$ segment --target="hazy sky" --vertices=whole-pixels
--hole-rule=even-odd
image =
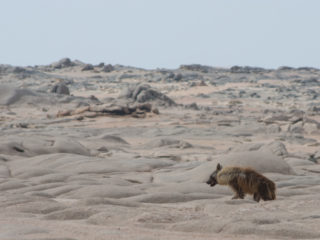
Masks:
[[[320,68],[320,0],[132,0],[0,0],[0,64],[25,65],[35,65],[48,64],[65,57],[95,64],[101,62],[128,65],[146,68],[175,68],[182,64],[198,63],[207,65],[228,67],[234,65],[247,65],[274,68],[284,65],[293,66],[311,66]]]

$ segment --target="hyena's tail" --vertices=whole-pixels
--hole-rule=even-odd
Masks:
[[[261,197],[264,201],[271,200],[275,200],[276,198],[276,193],[275,195],[276,188],[275,183],[270,180],[266,178],[263,179],[262,178],[259,184],[258,190]]]

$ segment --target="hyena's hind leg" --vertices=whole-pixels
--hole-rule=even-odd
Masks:
[[[233,190],[234,190],[235,194],[232,198],[233,199],[243,199],[245,195],[240,186],[238,183],[237,179],[235,177],[231,182],[230,180],[230,185]]]

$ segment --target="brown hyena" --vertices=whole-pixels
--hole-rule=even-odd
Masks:
[[[275,192],[276,188],[275,183],[267,178],[261,174],[250,168],[234,167],[228,167],[222,168],[222,166],[218,163],[215,171],[211,174],[209,180],[206,182],[212,187],[217,184],[224,185],[229,185],[235,193],[232,199],[244,198],[245,194],[249,194],[253,195],[253,199],[258,202],[262,199],[265,201],[270,200],[275,200],[276,198]]]

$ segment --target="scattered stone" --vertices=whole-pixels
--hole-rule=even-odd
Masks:
[[[108,152],[110,151],[106,148],[108,147],[103,146],[97,149],[99,152]]]
[[[99,102],[99,100],[96,96],[92,95],[90,95],[89,99],[91,99],[91,100]]]
[[[58,117],[62,117],[71,116],[72,112],[72,110],[59,110],[56,116]]]
[[[14,67],[13,69],[13,73],[18,74],[26,72],[27,70],[21,67]]]
[[[202,80],[199,82],[192,82],[190,85],[190,87],[194,87],[205,86],[209,86]]]
[[[204,73],[207,73],[213,69],[212,67],[202,65],[198,64],[192,64],[190,65],[181,65],[180,68],[182,70],[197,71]]]
[[[87,71],[94,70],[94,66],[91,64],[87,64],[80,70],[83,71]]]
[[[160,113],[158,108],[154,108],[152,111],[153,113],[159,115],[157,114],[161,114]]]
[[[151,86],[147,84],[137,84],[139,85],[129,86],[120,96],[120,98],[124,98],[131,99],[134,101],[141,103],[150,102],[154,102],[158,105],[173,106],[177,104],[172,100],[172,99],[161,93],[151,88]]]
[[[146,117],[146,113],[152,112],[153,108],[152,109],[152,104],[148,103],[137,104],[137,103],[125,104],[121,105],[113,104],[103,104],[86,106],[77,108],[73,110],[59,110],[57,114],[56,113],[56,117],[63,117],[77,115],[81,115],[81,116],[77,116],[77,120],[81,120],[84,118],[80,118],[78,117],[96,118],[94,117],[105,116],[123,116],[130,115],[133,117],[142,118]]]
[[[52,67],[56,69],[58,69],[65,68],[75,66],[75,62],[74,64],[69,58],[64,58],[55,63],[51,64],[51,68]]]
[[[114,67],[110,64],[106,65],[105,65],[102,70],[104,72],[108,73],[114,71]]]
[[[230,72],[233,73],[247,73],[245,74],[253,73],[257,73],[266,72],[266,70],[262,68],[257,67],[253,67],[245,66],[246,67],[238,66],[234,66],[230,68]]]
[[[287,69],[256,72],[252,68],[233,69],[234,73],[227,69],[206,67],[199,65],[189,65],[173,70],[146,70],[116,65],[110,74],[102,72],[108,65],[100,64],[93,69],[99,73],[80,72],[85,63],[66,60],[56,69],[49,66],[26,67],[0,66],[0,82],[18,84],[18,88],[0,88],[0,210],[5,219],[0,227],[0,239],[33,239],[102,238],[107,235],[118,239],[149,239],[162,234],[166,238],[186,238],[198,235],[202,239],[225,237],[245,239],[257,238],[319,239],[318,221],[320,157],[319,142],[319,94],[320,70],[307,70]],[[244,199],[230,200],[232,190],[227,187],[217,186],[211,188],[205,183],[219,161],[224,166],[240,166],[254,168],[277,184],[277,201],[256,204],[248,193]],[[57,76],[77,95],[86,97],[70,96],[56,89],[57,94],[49,93]],[[118,91],[131,83],[123,97],[117,98]],[[180,105],[173,105],[166,99],[165,94],[179,101]],[[200,86],[202,81],[210,86],[190,88],[190,84]],[[72,225],[74,231],[70,231],[63,224]],[[142,236],[135,237],[137,228],[141,232]],[[29,75],[21,82],[20,75]],[[209,85],[214,80],[216,87]],[[101,101],[90,94],[101,97]],[[74,65],[68,69],[61,68]]]
[[[200,109],[196,103],[195,102],[190,104],[184,105],[186,109],[200,110]]]
[[[29,127],[29,123],[23,122],[19,123],[17,123],[16,126],[18,128],[28,128]]]
[[[315,154],[314,153],[312,158],[314,159],[314,162],[316,162],[320,164],[320,151],[317,151]]]
[[[51,88],[51,93],[55,93],[60,94],[70,95],[70,92],[68,87],[63,83],[59,83],[55,85],[54,85],[52,89]]]
[[[97,67],[102,68],[106,65],[102,62],[98,64]]]
[[[289,71],[294,70],[294,68],[287,66],[282,66],[277,69],[279,71]]]
[[[118,136],[112,135],[107,135],[109,134],[102,136],[101,139],[102,139],[109,143],[109,144],[111,143],[115,144],[128,145],[130,144],[122,138]]]
[[[174,75],[173,79],[176,81],[181,81],[183,79],[183,75],[181,73],[177,73],[179,74]]]

